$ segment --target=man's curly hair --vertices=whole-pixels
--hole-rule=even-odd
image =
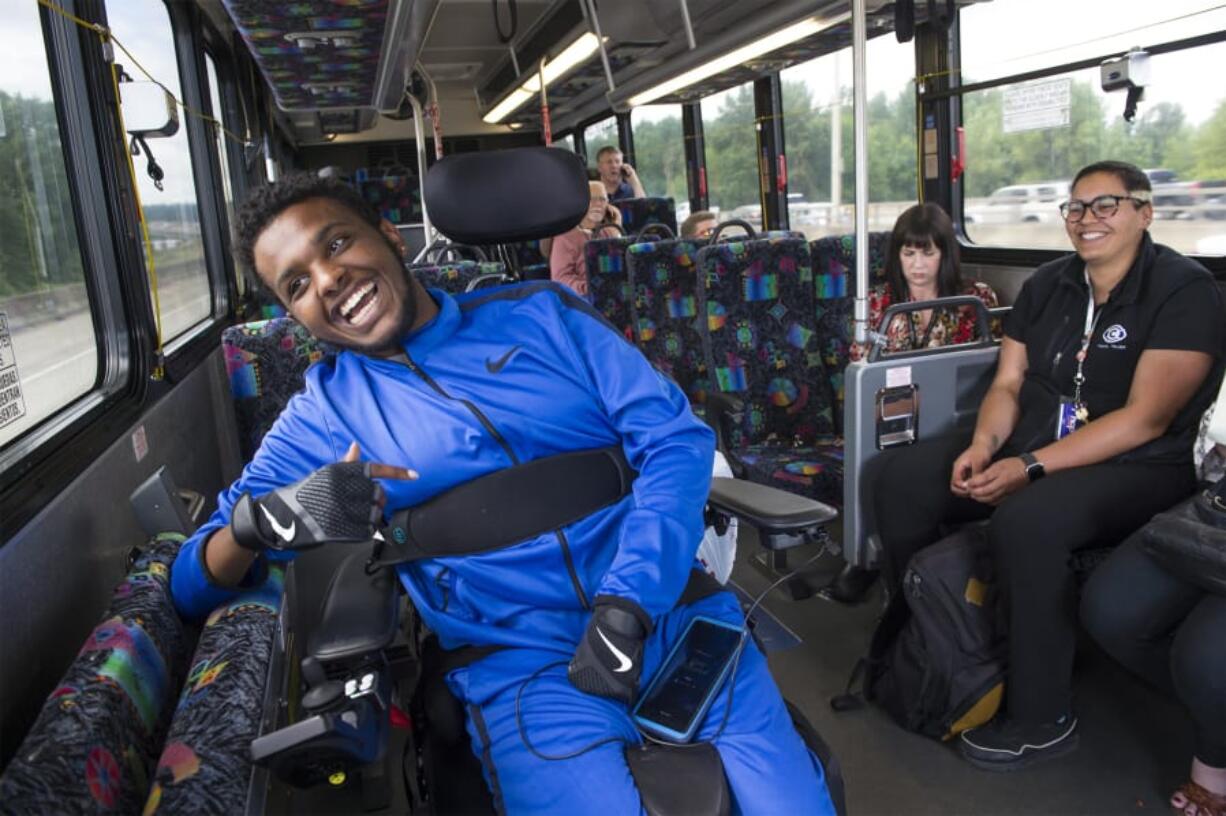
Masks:
[[[380,213],[351,186],[335,178],[322,178],[311,172],[298,171],[286,174],[275,183],[253,190],[240,207],[236,215],[237,253],[241,262],[258,278],[253,257],[253,248],[260,235],[274,219],[291,206],[312,198],[329,198],[350,209],[377,229],[381,221]]]

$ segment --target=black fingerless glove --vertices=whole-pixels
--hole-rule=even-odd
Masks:
[[[629,705],[633,702],[642,668],[641,664],[645,637],[649,631],[650,620],[644,611],[632,602],[620,598],[603,601],[598,597],[593,615],[568,667],[568,678],[575,687],[587,693],[610,698]]]
[[[309,549],[327,543],[370,541],[381,518],[382,488],[370,478],[369,463],[345,462],[326,465],[299,482],[271,491],[257,499],[244,492],[232,510],[231,530],[239,545],[252,551]]]

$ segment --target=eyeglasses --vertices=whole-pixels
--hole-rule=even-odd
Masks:
[[[1096,218],[1102,219],[1110,217],[1116,213],[1121,201],[1130,200],[1134,202],[1138,208],[1151,202],[1148,196],[1134,195],[1116,195],[1107,194],[1096,197],[1091,201],[1072,199],[1060,205],[1059,210],[1064,220],[1075,223],[1082,220],[1087,210],[1092,211]]]

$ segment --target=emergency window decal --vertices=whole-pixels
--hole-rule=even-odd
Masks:
[[[25,415],[26,411],[19,375],[14,354],[11,334],[6,313],[0,310],[0,428],[11,424]]]

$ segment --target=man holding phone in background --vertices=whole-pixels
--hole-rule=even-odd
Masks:
[[[625,199],[647,197],[644,188],[637,174],[632,166],[624,162],[624,158],[620,149],[614,146],[606,145],[597,151],[597,167],[609,201],[617,201]]]
[[[605,227],[621,227],[621,214],[619,209],[611,204],[604,184],[600,181],[591,181],[589,185],[591,196],[587,213],[578,225],[570,231],[552,239],[549,255],[551,279],[568,287],[583,298],[589,298],[588,283],[584,254],[584,248],[589,239],[619,234],[620,230],[609,229],[606,234]]]

